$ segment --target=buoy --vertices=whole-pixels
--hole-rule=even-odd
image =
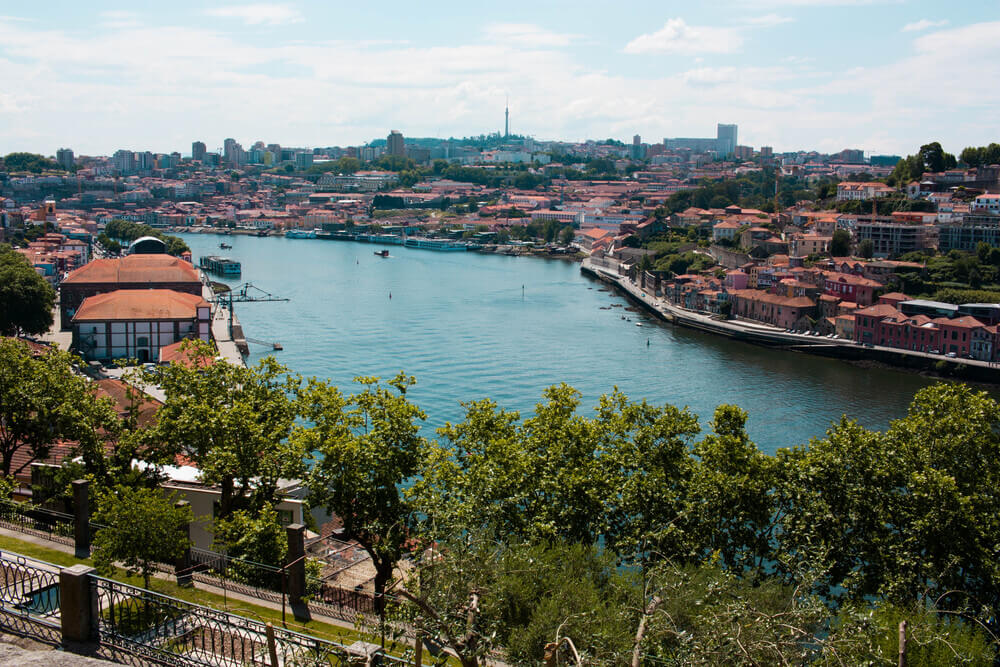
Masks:
[[[390,301],[392,297],[391,292],[390,291],[389,296]]]

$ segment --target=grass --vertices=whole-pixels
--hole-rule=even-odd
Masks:
[[[281,610],[230,599],[226,596],[195,588],[180,587],[172,580],[153,578],[150,589],[158,593],[215,609],[223,610],[264,622],[270,622],[277,627],[282,627]],[[381,639],[377,636],[313,619],[305,622],[295,620],[289,609],[285,627],[294,631],[347,645],[359,640],[379,644]],[[66,567],[78,564],[93,566],[93,559],[79,559],[63,551],[0,535],[0,551],[16,553],[56,565]],[[129,577],[120,569],[110,578],[137,587],[143,587],[142,576]],[[401,655],[408,647],[405,643],[393,645],[387,642],[387,650],[394,655]]]

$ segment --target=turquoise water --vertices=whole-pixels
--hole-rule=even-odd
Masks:
[[[196,261],[202,254],[224,254],[242,262],[242,279],[291,302],[237,304],[236,312],[248,337],[282,343],[277,359],[301,375],[322,377],[349,391],[352,377],[362,375],[391,376],[401,369],[418,379],[410,397],[427,412],[429,428],[463,419],[462,402],[490,396],[503,407],[530,414],[545,387],[564,381],[579,390],[588,415],[600,395],[617,386],[633,400],[689,406],[706,423],[718,403],[735,403],[750,413],[748,431],[764,452],[803,443],[822,434],[844,413],[871,428],[884,428],[891,419],[903,416],[914,393],[931,381],[918,375],[883,369],[861,369],[839,361],[767,349],[667,325],[638,312],[627,312],[628,301],[580,273],[578,264],[560,261],[390,247],[391,258],[377,258],[373,251],[384,246],[318,240],[184,234]],[[267,347],[251,344],[250,364],[273,352]],[[222,239],[234,246],[230,251],[217,248]]]

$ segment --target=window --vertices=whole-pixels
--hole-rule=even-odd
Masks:
[[[144,347],[149,345],[148,341],[148,337],[144,336],[141,336],[136,338],[136,347]]]

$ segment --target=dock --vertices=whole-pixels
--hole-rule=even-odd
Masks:
[[[229,312],[228,308],[215,300],[215,294],[209,282],[203,282],[203,298],[213,303],[212,333],[220,356],[224,357],[231,364],[245,366],[245,355],[249,354],[248,344],[243,335],[242,327],[234,313],[233,317],[233,335],[230,337],[229,324]]]

